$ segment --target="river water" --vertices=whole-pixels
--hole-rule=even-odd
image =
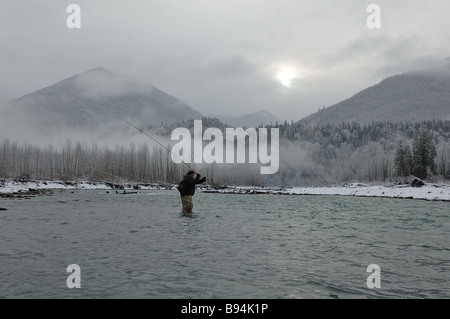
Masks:
[[[180,214],[180,200],[177,191],[145,191],[126,195],[90,190],[56,191],[54,196],[40,196],[29,199],[0,200],[0,206],[9,209],[0,213],[0,298],[297,298],[450,298],[449,272],[450,268],[449,203],[412,200],[326,196],[237,195],[195,193],[194,212],[190,217]],[[80,267],[81,289],[69,289],[66,282],[69,274],[66,267],[73,263]],[[369,289],[367,267],[373,263],[380,267],[380,288]]]

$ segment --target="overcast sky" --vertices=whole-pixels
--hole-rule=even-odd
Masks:
[[[97,66],[103,67],[153,85],[187,103],[204,114],[215,113],[229,115],[239,115],[265,109],[282,119],[297,120],[316,111],[319,107],[332,105],[389,76],[408,71],[436,66],[441,61],[450,56],[450,0],[370,0],[133,0],[126,1],[98,0],[0,0],[0,101],[16,98]],[[71,2],[81,6],[81,29],[68,29],[66,8]],[[371,2],[381,6],[381,29],[368,29],[366,22],[370,14],[365,11]]]

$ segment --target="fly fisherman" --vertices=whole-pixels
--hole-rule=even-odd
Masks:
[[[191,169],[180,183],[178,187],[181,196],[182,206],[182,213],[191,213],[193,208],[192,197],[195,192],[195,188],[196,184],[200,184],[205,182],[206,178],[204,177],[200,179],[201,175],[197,173],[192,170]],[[196,173],[196,178],[193,177]]]

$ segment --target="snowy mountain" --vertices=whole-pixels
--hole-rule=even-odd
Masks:
[[[353,122],[365,123],[377,121],[393,121],[416,122],[424,120],[450,120],[450,69],[436,71],[417,71],[389,77],[379,83],[356,94],[352,97],[315,113],[300,120],[300,122],[311,124]]]
[[[218,119],[222,122],[234,127],[256,127],[262,123],[263,125],[267,125],[271,124],[275,125],[276,122],[281,123],[280,119],[279,119],[269,112],[265,110],[262,110],[257,112],[246,114],[238,117],[230,116],[224,116],[215,114],[211,114],[210,116]]]
[[[100,126],[108,124],[113,126],[119,124],[117,117],[122,118],[139,126],[156,125],[163,123],[174,123],[185,120],[202,118],[202,114],[192,108],[176,98],[171,96],[151,85],[141,83],[103,68],[96,68],[86,72],[73,76],[55,84],[9,102],[0,109],[0,121],[14,122],[25,129],[31,126],[41,131],[74,130],[83,130],[92,131]]]

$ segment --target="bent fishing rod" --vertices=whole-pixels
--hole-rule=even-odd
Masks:
[[[101,117],[105,119],[107,119],[107,117],[112,117],[125,123],[129,125],[138,131],[151,139],[155,142],[160,146],[171,153],[171,155],[172,155],[178,158],[181,162],[182,163],[189,168],[189,170],[195,171],[195,169],[193,168],[188,164],[180,157],[176,154],[172,152],[173,151],[166,147],[156,139],[142,129],[138,127],[132,123],[124,119],[114,115],[106,115],[95,109],[85,103],[83,103],[85,107],[86,107],[95,112]]]

